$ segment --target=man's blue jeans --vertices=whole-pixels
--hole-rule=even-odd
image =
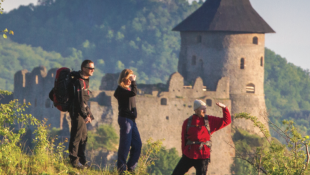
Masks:
[[[134,122],[130,119],[123,117],[118,116],[118,121],[120,128],[120,140],[119,145],[118,156],[117,167],[119,171],[125,171],[126,169],[126,164],[127,166],[129,171],[133,171],[137,165],[140,156],[142,144],[139,132],[135,122]],[[127,165],[126,162],[129,151],[130,151],[129,159],[128,160]]]

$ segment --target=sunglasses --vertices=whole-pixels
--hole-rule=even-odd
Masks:
[[[95,70],[95,68],[88,67],[84,67],[91,70]]]

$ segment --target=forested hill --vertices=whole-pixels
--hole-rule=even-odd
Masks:
[[[170,1],[148,0],[87,0],[41,0],[39,6],[30,5],[21,7],[6,14],[0,15],[0,21],[2,25],[15,32],[15,35],[11,39],[16,42],[42,48],[47,51],[55,51],[66,57],[72,53],[70,48],[74,48],[82,53],[82,57],[94,60],[101,73],[113,72],[117,72],[126,67],[137,71],[140,83],[151,83],[166,82],[170,74],[177,70],[178,57],[180,45],[180,41],[179,32],[174,32],[170,30],[191,13],[197,9],[202,3],[195,2],[190,5],[187,0],[174,0]]]
[[[290,119],[294,120],[296,124],[298,124],[303,134],[310,134],[310,85],[309,70],[304,70],[299,67],[287,62],[287,60],[279,55],[268,49],[265,49],[265,94],[266,104],[270,119],[279,126],[284,119]]]

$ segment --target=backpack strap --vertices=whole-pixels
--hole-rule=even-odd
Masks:
[[[191,127],[192,117],[194,116],[190,116],[188,119],[186,131],[185,135],[187,135],[187,133],[190,127]]]
[[[86,85],[85,81],[81,78],[79,80],[83,81],[84,86],[83,89],[87,89],[86,86]]]
[[[211,138],[211,136],[210,127],[208,117],[208,115],[205,115],[204,119],[205,123],[205,126],[208,131],[208,132]]]

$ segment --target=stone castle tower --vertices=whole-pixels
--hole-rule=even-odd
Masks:
[[[200,76],[208,90],[214,90],[219,80],[223,77],[229,77],[230,81],[230,98],[232,102],[231,110],[233,115],[242,112],[246,112],[258,117],[261,122],[268,126],[266,109],[264,95],[264,53],[265,33],[274,33],[273,29],[266,23],[252,7],[249,0],[207,0],[201,7],[173,29],[175,31],[179,31],[181,35],[181,49],[179,59],[178,70],[188,84],[191,84],[196,78]],[[234,124],[251,132],[259,133],[258,129],[253,127],[250,123],[245,123],[246,121],[236,120]]]

